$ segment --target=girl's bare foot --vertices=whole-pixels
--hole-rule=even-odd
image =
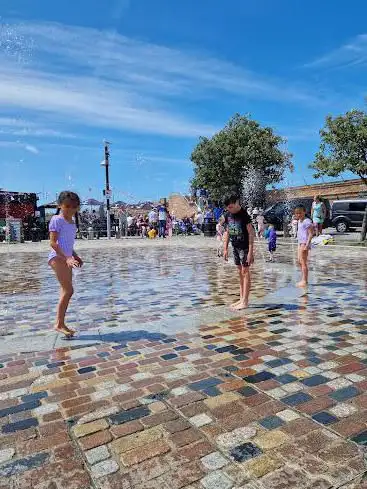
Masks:
[[[70,337],[74,335],[75,333],[75,331],[71,329],[70,329],[64,325],[62,326],[55,326],[55,330],[60,333],[64,334],[65,336]]]
[[[235,302],[236,303],[231,304],[230,308],[233,309],[234,309],[242,302],[241,299]]]
[[[307,287],[308,283],[307,285],[307,282],[303,281],[299,281],[301,282],[297,283],[297,287],[299,288],[303,288]]]
[[[247,309],[248,307],[248,303],[243,301],[241,301],[233,308],[236,310],[240,310]]]

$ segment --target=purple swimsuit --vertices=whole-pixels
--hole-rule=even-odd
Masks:
[[[306,244],[308,240],[308,231],[311,226],[312,228],[312,221],[308,218],[306,218],[302,221],[298,221],[298,231],[297,236],[299,245],[300,244]]]
[[[61,214],[53,216],[50,222],[49,227],[49,232],[58,232],[58,238],[57,242],[67,258],[73,256],[74,246],[77,228],[74,222],[72,223],[67,222]],[[52,249],[50,253],[48,258],[48,262],[59,255]]]

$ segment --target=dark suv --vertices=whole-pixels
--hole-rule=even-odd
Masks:
[[[331,212],[332,225],[335,227],[338,232],[345,232],[354,227],[361,227],[363,220],[367,204],[367,198],[363,199],[353,200],[338,200],[333,202]]]
[[[306,213],[310,218],[313,201],[313,198],[298,198],[280,202],[274,204],[265,210],[264,215],[266,222],[274,225],[277,230],[282,230],[284,220],[290,222],[294,209],[299,206],[303,206],[306,210]],[[326,207],[326,215],[325,226],[327,227],[329,222],[330,208],[330,202],[326,199],[322,199]]]

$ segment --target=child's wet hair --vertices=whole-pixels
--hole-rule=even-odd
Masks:
[[[76,204],[76,207],[79,207],[81,203],[79,196],[75,193],[70,191],[63,191],[59,194],[58,198],[57,203],[60,207],[65,201],[70,201]]]
[[[300,211],[306,213],[306,209],[305,206],[301,205],[300,205],[296,207],[295,206],[294,212]]]
[[[240,198],[238,194],[232,193],[233,194],[228,194],[224,199],[224,204],[226,207],[230,205],[230,204],[234,204],[240,200]]]
[[[56,215],[60,215],[60,207],[64,202],[69,201],[75,203],[75,207],[79,207],[81,203],[80,198],[76,193],[69,191],[62,191],[59,195],[57,201],[58,209],[57,207]],[[77,228],[79,232],[79,220],[78,211],[75,216],[75,223],[77,227]]]

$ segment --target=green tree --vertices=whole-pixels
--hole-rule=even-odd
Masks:
[[[327,116],[324,128],[320,130],[321,144],[314,161],[310,166],[315,170],[315,177],[326,176],[336,177],[345,172],[350,172],[358,175],[365,184],[367,189],[367,113],[360,110],[351,110],[345,114],[335,117]],[[363,222],[361,236],[362,241],[366,240],[367,226],[367,206]]]
[[[243,195],[243,186],[249,173],[260,175],[262,187],[258,189],[258,195],[253,203],[260,204],[265,192],[266,185],[281,181],[284,171],[288,168],[292,169],[291,154],[285,151],[281,147],[285,140],[274,133],[273,129],[269,127],[261,127],[259,123],[249,117],[236,114],[229,121],[224,128],[210,138],[201,137],[191,156],[194,167],[194,177],[192,181],[192,187],[206,189],[213,200],[220,200],[227,191],[235,191]]]

